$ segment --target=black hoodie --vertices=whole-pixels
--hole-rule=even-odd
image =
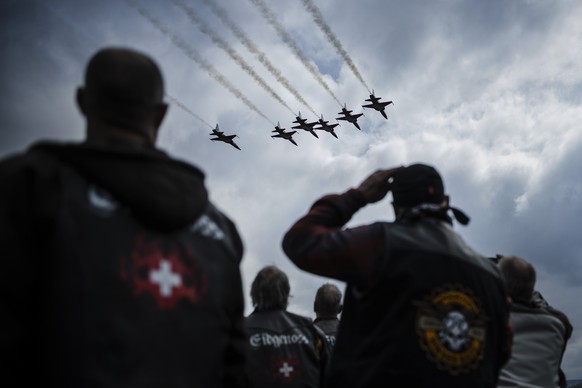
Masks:
[[[7,327],[0,335],[0,384],[13,382],[63,386],[150,387],[246,387],[246,340],[243,327],[243,300],[239,266],[243,250],[235,225],[209,202],[202,172],[189,164],[175,160],[156,149],[127,144],[70,144],[40,143],[25,153],[0,162],[0,246],[4,251],[0,273],[0,307]]]

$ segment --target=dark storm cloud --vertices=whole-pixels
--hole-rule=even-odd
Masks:
[[[572,139],[572,143],[568,144],[556,161],[550,164],[536,181],[524,201],[523,210],[518,210],[514,222],[514,244],[517,249],[526,253],[540,267],[550,274],[560,273],[565,281],[573,285],[582,284],[582,239],[580,239],[580,225],[582,221],[582,162],[582,139]]]
[[[501,0],[489,2],[467,1],[452,1],[430,2],[412,0],[404,2],[347,2],[341,6],[329,2],[327,9],[320,5],[327,18],[336,21],[331,26],[352,56],[381,71],[379,75],[366,82],[379,93],[391,92],[396,83],[410,82],[408,70],[421,66],[426,69],[442,55],[449,56],[452,64],[465,58],[475,57],[474,72],[496,71],[511,59],[516,48],[525,44],[532,49],[545,43],[545,33],[565,11],[559,5],[519,1],[507,3]],[[442,42],[443,46],[427,47],[434,40]],[[365,68],[361,70],[365,79],[367,75]]]
[[[74,58],[84,55],[84,51],[67,25],[61,25],[58,18],[40,7],[31,7],[29,2],[14,2],[2,3],[0,10],[3,19],[0,25],[0,35],[2,43],[0,50],[1,63],[0,72],[0,89],[3,95],[3,101],[0,105],[0,116],[2,120],[0,152],[13,151],[37,139],[40,133],[58,133],[61,138],[79,137],[76,133],[78,128],[62,127],[52,119],[74,112],[74,89],[67,89],[69,100],[54,99],[55,95],[62,95],[64,86],[82,73]],[[38,40],[39,35],[44,40]]]

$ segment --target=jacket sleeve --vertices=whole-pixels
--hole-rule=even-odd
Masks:
[[[558,370],[559,378],[559,387],[563,388],[567,387],[567,379],[561,365],[564,353],[565,353],[568,341],[571,336],[573,331],[573,327],[569,319],[566,314],[559,310],[549,305],[538,292],[540,298],[545,302],[545,309],[551,314],[556,317],[560,320],[564,327],[564,342],[561,355],[559,371]],[[534,291],[535,294],[538,291]]]
[[[238,278],[231,286],[234,292],[236,289],[236,295],[233,295],[233,299],[230,314],[230,330],[226,349],[225,360],[225,374],[223,387],[228,388],[245,388],[250,386],[248,372],[247,360],[248,354],[247,348],[248,342],[246,331],[244,325],[244,302],[242,294],[242,287],[239,272]]]
[[[9,381],[18,378],[22,383],[22,375],[16,375],[23,365],[35,365],[35,353],[33,349],[40,331],[37,315],[40,307],[37,296],[43,292],[39,279],[43,264],[42,255],[45,235],[49,230],[47,215],[55,205],[56,180],[51,172],[50,163],[43,160],[35,161],[25,156],[17,156],[0,162],[0,245],[2,249],[0,273],[0,314],[2,318],[3,329],[0,333],[0,386],[9,386]]]
[[[240,265],[243,254],[243,245],[235,226],[229,219],[223,216],[223,224],[228,232],[229,240],[229,250],[233,253],[235,259],[230,268],[231,273],[229,278],[232,279],[229,285],[228,299],[226,303],[229,319],[229,331],[227,339],[225,358],[224,363],[225,367],[225,371],[223,383],[223,388],[246,388],[250,386],[250,381],[248,373],[247,359],[248,355],[248,342],[246,330],[244,324],[244,301],[240,269]]]
[[[341,229],[361,207],[367,204],[361,192],[352,189],[341,195],[328,195],[318,200],[306,215],[297,221],[284,236],[282,246],[285,253],[299,268],[321,276],[333,278],[358,285],[363,283],[367,279],[381,254],[384,243],[383,230],[380,223],[348,229]]]

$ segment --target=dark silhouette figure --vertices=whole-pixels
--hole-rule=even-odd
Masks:
[[[255,309],[251,315],[246,318],[246,325],[249,336],[250,356],[249,354],[250,373],[253,387],[259,388],[282,387],[294,388],[305,387],[320,387],[323,382],[329,355],[329,346],[322,331],[314,325],[310,319],[287,311],[290,288],[289,282],[286,274],[275,266],[268,266],[259,271],[251,286],[251,296],[253,305]]]
[[[420,164],[377,171],[364,180],[361,185],[342,194],[327,195],[317,200],[308,213],[296,222],[284,236],[282,249],[299,268],[318,275],[347,282],[341,322],[325,387],[467,387],[495,387],[499,371],[508,358],[511,337],[508,328],[509,309],[502,277],[494,263],[471,249],[453,230],[449,211],[463,225],[470,221],[463,212],[450,206],[440,174],[432,167]],[[396,220],[344,229],[345,225],[358,210],[368,204],[380,201],[391,190]]]
[[[342,298],[342,294],[338,287],[330,283],[326,283],[317,290],[314,303],[314,312],[316,313],[316,317],[314,323],[324,331],[330,344],[334,345],[340,323],[338,316],[341,312],[343,307],[341,302]]]
[[[194,166],[174,159],[154,146],[166,109],[161,71],[151,58],[132,49],[109,48],[96,52],[87,65],[84,85],[77,90],[76,101],[86,121],[86,141],[79,143],[40,142],[24,153],[0,161],[0,245],[3,249],[3,267],[0,273],[0,301],[3,312],[3,329],[0,335],[0,386],[123,387],[246,387],[246,339],[243,322],[243,299],[239,266],[243,251],[242,243],[234,224],[209,201],[202,172]]]
[[[562,312],[551,307],[538,291],[535,291],[536,275],[535,268],[527,260],[514,256],[499,256],[498,265],[505,280],[509,296],[512,300],[510,319],[514,337],[511,357],[507,363],[501,371],[498,387],[513,387],[517,386],[540,387],[558,387],[563,388],[567,386],[566,378],[561,368],[561,361],[573,329],[566,315]]]

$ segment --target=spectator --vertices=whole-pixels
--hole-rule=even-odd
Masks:
[[[453,230],[449,211],[464,225],[469,218],[459,210],[449,206],[449,197],[445,195],[442,179],[435,169],[426,165],[416,164],[407,167],[376,171],[357,188],[338,195],[328,195],[318,200],[307,214],[294,224],[283,238],[283,250],[298,267],[315,274],[347,282],[340,332],[337,338],[326,387],[495,387],[499,371],[508,357],[510,338],[508,327],[508,306],[502,278],[494,263],[472,250]],[[381,200],[391,189],[396,222],[378,222],[364,226],[342,229],[355,212],[366,205]]]
[[[326,283],[317,290],[314,305],[314,311],[316,315],[314,322],[326,335],[328,341],[333,347],[337,335],[339,324],[338,316],[341,312],[343,306],[341,305],[342,294],[338,287],[330,283]]]
[[[500,256],[498,264],[506,284],[508,293],[512,300],[510,319],[514,337],[511,358],[501,371],[498,387],[537,387],[541,388],[556,387],[565,388],[567,385],[565,376],[561,368],[561,361],[573,329],[567,317],[564,313],[549,306],[539,292],[534,291],[536,280],[536,272],[533,266],[527,261],[521,258],[513,256]]]
[[[287,311],[290,288],[289,282],[286,274],[275,266],[267,266],[259,271],[251,286],[251,299],[255,309],[251,315],[246,318],[246,326],[249,334],[250,350],[249,360],[251,380],[256,388],[271,388],[285,387],[289,388],[310,387],[320,387],[324,378],[324,373],[329,355],[329,349],[325,339],[325,334],[313,324],[309,318],[294,314]]]
[[[235,225],[208,200],[203,173],[195,167],[174,159],[155,147],[157,133],[166,112],[162,75],[157,65],[147,55],[125,48],[106,48],[95,54],[88,63],[84,86],[77,90],[77,103],[86,121],[86,141],[79,143],[40,142],[24,153],[10,157],[0,163],[0,245],[3,249],[0,294],[4,325],[0,339],[0,386],[119,387],[234,387],[247,386],[243,299],[239,267],[244,249]]]

